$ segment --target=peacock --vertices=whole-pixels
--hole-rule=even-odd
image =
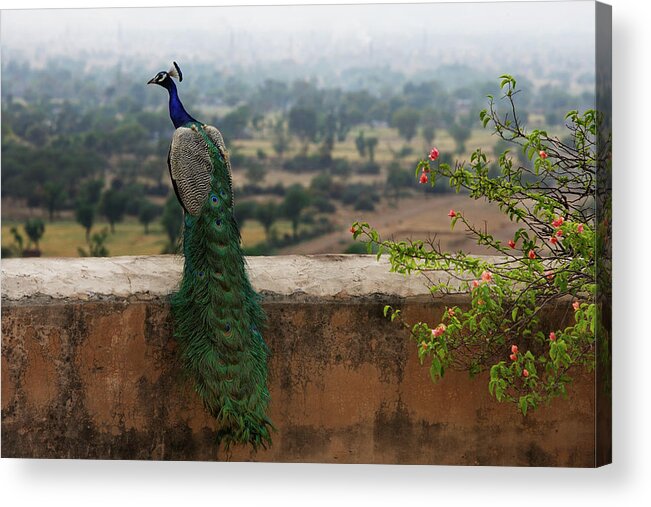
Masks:
[[[230,162],[221,133],[215,127],[202,123],[188,114],[180,100],[174,79],[182,81],[183,76],[177,62],[167,71],[158,72],[148,83],[159,85],[169,93],[169,114],[175,129],[167,157],[168,168],[175,193],[184,211],[183,247],[184,265],[180,288],[171,298],[174,336],[178,344],[182,366],[193,380],[195,388],[206,409],[219,422],[218,439],[227,448],[232,444],[249,444],[256,450],[270,446],[273,425],[267,414],[270,398],[267,382],[267,358],[269,352],[261,334],[266,318],[259,295],[254,291],[246,272],[239,229],[233,211],[233,194]]]

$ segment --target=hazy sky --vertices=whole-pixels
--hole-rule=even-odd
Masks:
[[[535,2],[457,3],[380,5],[258,7],[86,9],[2,11],[2,44],[11,46],[58,45],[63,43],[86,49],[102,49],[113,40],[144,36],[154,44],[166,44],[175,39],[188,39],[208,33],[216,35],[244,31],[255,37],[259,34],[278,33],[308,36],[315,33],[326,33],[333,37],[353,37],[362,40],[388,34],[427,32],[430,36],[451,37],[460,42],[468,36],[509,33],[520,35],[522,42],[544,36],[553,41],[558,36],[568,36],[572,33],[587,35],[594,33],[594,3],[582,1],[570,2]]]
[[[124,31],[163,31],[181,28],[191,30],[206,30],[243,29],[255,31],[307,31],[324,29],[344,32],[359,31],[395,31],[407,26],[418,26],[446,34],[457,34],[462,27],[464,32],[500,33],[507,29],[516,29],[520,32],[553,34],[574,32],[591,33],[594,26],[594,3],[589,1],[569,2],[523,2],[356,5],[338,6],[324,5],[302,6],[213,7],[105,9],[56,9],[4,11],[2,18],[2,35],[9,43],[24,35],[29,40],[43,41],[70,33],[88,35],[112,31],[121,26]]]

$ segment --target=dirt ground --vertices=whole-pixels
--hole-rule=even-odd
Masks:
[[[365,221],[377,229],[383,238],[396,240],[411,239],[426,239],[435,237],[445,251],[455,251],[462,250],[468,253],[477,254],[491,253],[483,247],[478,246],[467,234],[462,224],[458,224],[454,231],[450,231],[450,220],[448,213],[450,209],[463,213],[469,221],[479,227],[485,228],[498,239],[505,241],[512,237],[518,225],[510,222],[496,207],[482,200],[474,200],[463,194],[423,195],[401,199],[396,207],[385,200],[372,212],[361,212],[346,208],[339,208],[333,220],[336,224],[336,231],[326,235],[281,250],[279,254],[311,254],[343,252],[353,241],[349,228],[354,221]]]

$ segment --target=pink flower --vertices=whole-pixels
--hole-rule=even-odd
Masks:
[[[351,226],[350,230],[351,234],[354,234],[355,233],[355,229],[354,226]]]
[[[456,212],[452,209],[451,208],[448,214],[448,217],[452,218],[456,217]]]
[[[584,231],[584,226],[583,224],[579,224],[577,227],[577,232],[579,233],[583,233]]]
[[[426,350],[428,346],[426,342],[424,341],[422,341],[421,344],[421,348],[424,350]]]
[[[513,361],[516,361],[517,359],[517,358],[516,354],[512,354],[508,357]]]
[[[550,242],[554,245],[556,245],[558,243],[558,239],[554,236],[553,235],[550,239]]]
[[[436,338],[437,337],[441,337],[439,336],[443,335],[446,330],[446,328],[445,324],[440,323],[436,328],[432,330],[432,336]]]
[[[523,369],[522,374],[525,378],[529,376],[529,373],[527,369]]]
[[[481,277],[482,281],[487,282],[491,282],[492,280],[492,274],[488,271],[484,271],[481,275]]]
[[[510,248],[514,249],[516,245],[515,241],[511,239],[511,240],[508,241],[508,244]]]
[[[556,232],[556,236],[561,237],[563,235],[563,231],[560,229],[559,228]]]
[[[528,253],[528,255],[529,259],[534,260],[536,258],[536,254],[534,250],[530,250]]]
[[[439,156],[439,151],[438,149],[434,147],[430,152],[429,156],[430,160],[435,161]]]
[[[564,218],[561,216],[558,217],[558,218],[552,221],[552,223],[553,227],[558,228],[564,223]]]
[[[552,331],[551,333],[550,331],[549,338],[551,341],[555,341],[556,339],[556,337],[555,332]]]
[[[574,310],[577,311],[578,311],[580,307],[580,303],[578,301],[574,301],[572,305]]]
[[[473,289],[478,287],[480,284],[481,283],[477,280],[473,280],[472,283],[472,287]]]
[[[517,354],[518,352],[518,346],[514,344],[513,346],[512,344],[511,351],[513,354]]]
[[[548,155],[544,150],[540,150],[539,153],[540,158],[545,159],[549,156]]]
[[[455,313],[454,309],[450,308],[447,311],[449,316],[452,317],[456,314]]]
[[[549,281],[553,280],[554,276],[554,275],[553,271],[547,270],[549,271],[545,271],[545,276]]]
[[[419,180],[421,184],[426,184],[428,181],[428,177],[426,173],[424,172],[423,172],[420,177],[420,180]]]

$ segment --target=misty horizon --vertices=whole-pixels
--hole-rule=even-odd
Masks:
[[[328,72],[336,74],[349,67],[384,68],[412,75],[432,71],[442,65],[464,65],[485,70],[492,79],[499,73],[526,71],[530,79],[548,79],[558,67],[580,72],[593,68],[594,56],[589,50],[594,39],[594,3],[580,2],[554,3],[554,9],[541,2],[500,4],[319,5],[303,6],[74,9],[2,11],[2,63],[15,59],[26,60],[38,68],[56,56],[77,57],[87,60],[89,66],[113,65],[128,60],[141,66],[146,60],[154,73],[174,59],[189,62],[215,61],[223,72],[229,68],[266,69],[273,74],[275,65],[297,68],[308,76],[318,76]]]

